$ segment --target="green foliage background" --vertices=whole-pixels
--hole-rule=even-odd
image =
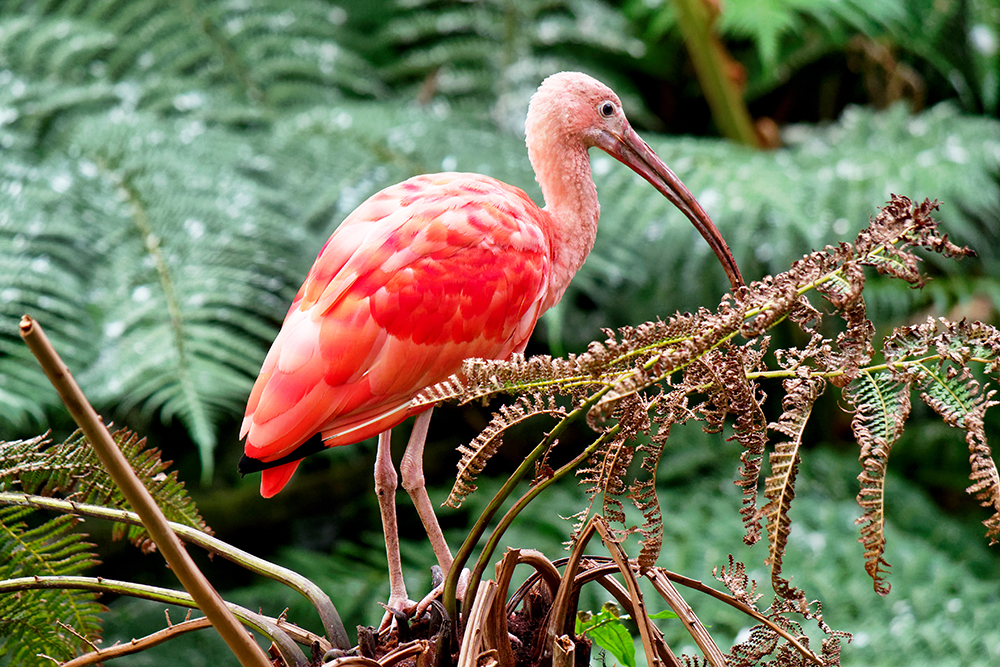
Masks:
[[[379,558],[378,521],[367,481],[369,449],[357,447],[313,458],[287,493],[268,505],[255,496],[256,479],[236,480],[236,427],[254,376],[298,284],[328,233],[369,194],[416,173],[441,170],[482,171],[538,196],[520,132],[528,97],[545,74],[567,68],[591,72],[619,91],[642,134],[699,198],[725,235],[748,279],[775,272],[806,251],[852,236],[892,193],[941,199],[943,227],[979,253],[979,260],[932,268],[935,280],[921,293],[874,281],[867,298],[874,319],[888,326],[932,312],[993,321],[1000,303],[1000,124],[998,120],[1000,9],[986,0],[964,2],[733,0],[725,4],[718,29],[746,71],[750,109],[782,123],[783,148],[763,153],[718,140],[689,67],[670,3],[536,0],[328,2],[321,0],[8,2],[0,8],[0,438],[30,437],[50,427],[63,436],[71,430],[55,395],[17,337],[16,322],[27,311],[42,323],[89,396],[108,418],[137,428],[173,458],[196,491],[208,524],[263,556],[277,551],[309,575],[312,567],[352,624],[379,614],[360,602],[381,596],[381,570],[359,565]],[[816,472],[816,502],[795,509],[826,540],[816,561],[786,565],[810,594],[822,597],[834,628],[886,634],[846,650],[844,664],[902,664],[905,656],[963,665],[1000,652],[1000,635],[981,619],[998,617],[997,556],[982,546],[974,525],[983,517],[965,495],[966,457],[960,437],[939,426],[910,429],[894,455],[901,501],[889,504],[893,594],[884,602],[870,592],[848,524],[855,485],[844,415],[831,403],[824,441],[830,470]],[[593,155],[603,214],[596,248],[561,305],[545,316],[533,349],[578,350],[600,330],[715,303],[727,284],[712,255],[679,213],[613,159]],[[732,485],[737,456],[726,443],[688,430],[674,437],[663,493],[675,495],[677,549],[666,549],[661,564],[702,579],[740,545]],[[853,45],[858,37],[884,45],[924,83],[924,92],[880,111],[872,91],[873,67],[858,67]],[[485,418],[472,410],[449,409],[433,428],[432,480],[446,485],[456,442],[470,437]],[[519,546],[558,545],[569,529],[548,509]],[[423,576],[427,549],[415,544],[407,567]],[[139,630],[112,616],[108,634],[126,639]],[[729,521],[708,545],[696,542],[701,527]],[[267,599],[274,591],[256,584],[242,595]],[[104,554],[110,568],[126,560],[114,546]],[[566,516],[576,510],[572,489],[565,489]],[[448,518],[459,535],[467,512]],[[336,478],[337,465],[356,473]]]

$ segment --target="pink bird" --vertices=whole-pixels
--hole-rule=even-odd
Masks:
[[[390,457],[390,428],[419,413],[399,469],[403,486],[412,498],[444,573],[451,567],[452,558],[424,486],[422,455],[431,410],[411,407],[411,400],[423,389],[458,372],[466,358],[504,359],[523,351],[540,315],[558,302],[595,243],[600,210],[587,149],[597,146],[641,175],[689,218],[718,256],[734,288],[743,284],[737,265],[719,231],[688,190],[628,124],[618,97],[606,86],[582,73],[559,73],[546,79],[531,99],[526,122],[526,148],[546,205],[540,209],[523,191],[489,177],[465,172],[421,175],[376,193],[348,216],[324,245],[290,308],[251,391],[240,436],[246,440],[241,473],[262,469],[261,494],[270,498],[286,485],[303,456],[319,448],[303,444],[319,433],[324,447],[352,444],[379,434],[374,476],[388,552],[391,608],[410,609],[399,560],[394,498],[398,479]]]

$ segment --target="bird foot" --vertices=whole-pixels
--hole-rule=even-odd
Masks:
[[[442,595],[444,584],[444,579],[440,567],[436,565],[432,567],[432,573],[434,588],[416,605],[415,614],[417,618],[421,617],[433,601]],[[468,568],[463,568],[459,578],[456,593],[456,597],[460,602],[464,597],[470,577],[470,572]]]
[[[378,629],[380,633],[385,631],[394,626],[406,625],[408,619],[415,613],[418,608],[417,603],[405,597],[399,597],[391,596],[386,604],[382,605],[386,610]]]

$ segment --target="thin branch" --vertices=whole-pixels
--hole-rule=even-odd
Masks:
[[[98,648],[92,652],[77,657],[67,662],[62,663],[60,667],[89,667],[114,658],[137,653],[189,632],[211,627],[209,620],[205,616],[175,624],[139,639],[133,639],[127,644],[119,644],[106,648]]]
[[[77,576],[34,576],[17,578],[0,581],[0,594],[28,590],[63,589],[85,590],[123,595],[191,608],[198,608],[190,594],[165,588],[112,579]],[[286,662],[297,667],[308,667],[309,663],[295,641],[311,646],[318,637],[292,624],[258,614],[232,603],[225,603],[230,614],[243,620],[246,624],[268,637],[278,648]],[[265,667],[273,667],[269,660]]]
[[[660,571],[653,569],[646,573],[647,578],[653,582],[654,586],[682,622],[711,665],[718,667],[725,667],[726,663],[725,657],[693,610],[668,579]]]
[[[275,564],[246,552],[202,531],[180,523],[168,522],[169,527],[184,541],[200,546],[213,554],[217,554],[253,572],[287,585],[309,599],[318,612],[330,641],[323,651],[332,648],[349,649],[352,645],[337,611],[328,595],[309,579],[294,571]],[[110,508],[67,500],[27,494],[19,492],[0,492],[0,505],[11,505],[31,507],[62,513],[101,519],[133,525],[143,525],[138,515],[127,510]]]
[[[235,617],[184,548],[179,539],[171,529],[165,516],[115,444],[110,433],[84,395],[61,359],[49,342],[40,326],[25,314],[20,323],[20,333],[32,354],[36,357],[70,413],[96,451],[101,460],[129,503],[142,519],[144,525],[170,567],[202,611],[209,619],[244,667],[270,667],[271,663],[264,652]]]
[[[595,516],[591,521],[601,538],[626,582],[635,613],[633,619],[638,627],[649,667],[660,667],[660,658],[654,652],[654,632],[652,623],[646,610],[642,595],[635,574],[629,565],[627,557],[620,545],[612,538],[609,528],[602,518]]]

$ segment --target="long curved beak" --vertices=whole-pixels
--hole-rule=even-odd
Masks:
[[[623,136],[619,137],[607,131],[602,132],[597,136],[596,145],[640,175],[684,213],[712,248],[724,268],[734,290],[744,285],[740,270],[727,244],[719,231],[702,207],[682,182],[635,132],[627,124]]]

